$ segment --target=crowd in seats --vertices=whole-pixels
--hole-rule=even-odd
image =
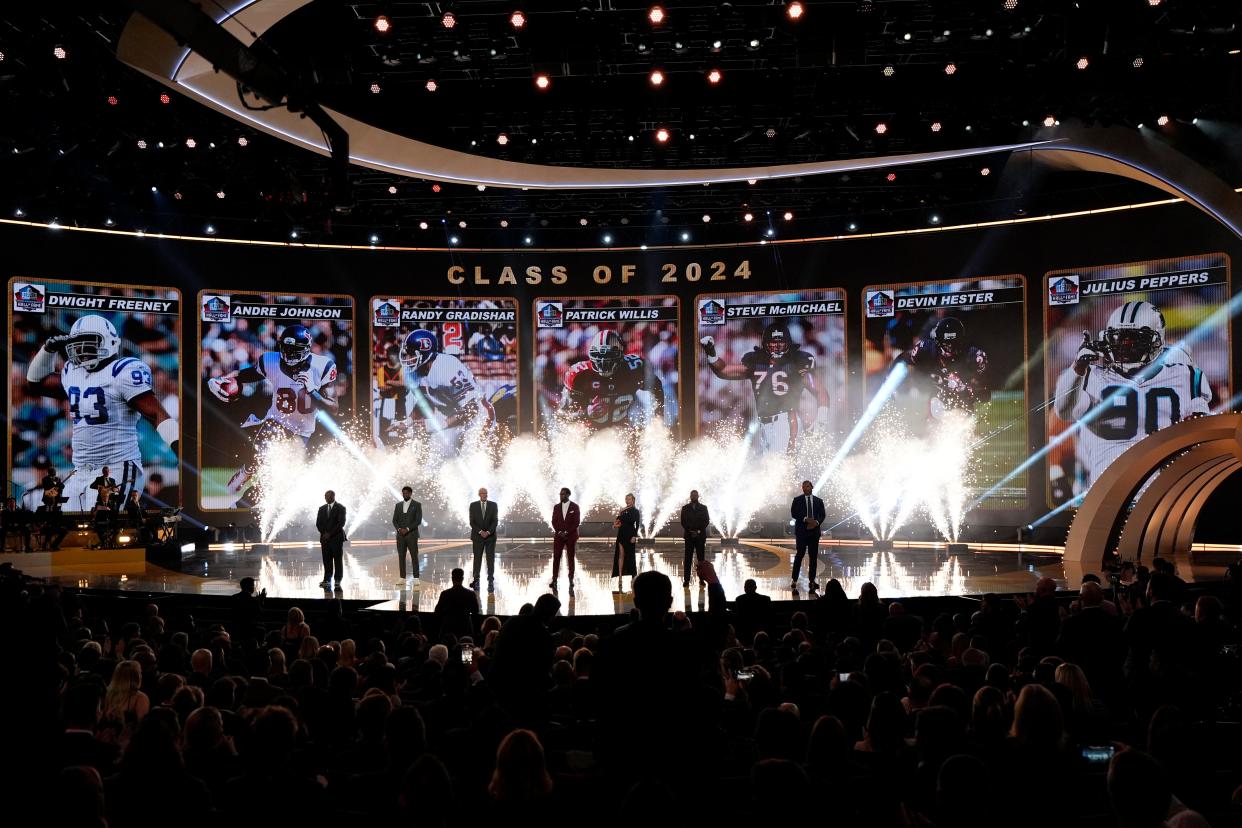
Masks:
[[[728,601],[709,561],[699,567],[708,590],[705,612],[671,614],[673,585],[662,573],[644,572],[634,580],[634,614],[613,619],[566,618],[555,595],[544,595],[513,618],[454,618],[441,628],[435,615],[348,611],[339,600],[275,605],[249,583],[226,604],[204,600],[202,613],[69,590],[0,571],[0,605],[11,645],[5,663],[21,666],[21,681],[8,684],[12,736],[46,748],[22,752],[22,769],[48,823],[60,825],[336,825],[355,819],[410,826],[524,825],[678,825],[761,820],[910,828],[1053,825],[1192,828],[1239,824],[1242,775],[1238,640],[1242,567],[1211,589],[1191,588],[1163,563],[1129,581],[1088,578],[1071,594],[1044,578],[1029,596],[982,596],[970,613],[918,613],[901,601],[884,601],[869,583],[854,600],[833,580],[815,602]]]

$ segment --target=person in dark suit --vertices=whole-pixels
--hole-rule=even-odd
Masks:
[[[464,572],[461,568],[454,568],[451,573],[452,587],[441,592],[434,611],[441,634],[448,632],[458,637],[472,634],[474,625],[473,618],[480,614],[479,600],[475,592],[463,586]]]
[[[697,490],[691,490],[689,502],[682,507],[680,519],[684,534],[685,552],[683,571],[683,587],[690,587],[692,569],[695,555],[699,561],[705,560],[705,544],[710,521],[708,508],[699,501],[699,494]],[[700,578],[700,589],[706,586]]]
[[[266,589],[256,593],[256,583],[253,577],[241,578],[239,591],[232,596],[228,628],[233,638],[241,642],[251,643],[256,637],[256,628],[261,624],[263,612],[263,604],[267,596]]]
[[[61,504],[54,502],[48,505],[40,505],[34,514],[34,521],[41,535],[42,548],[45,550],[58,551],[69,531],[64,525],[64,518]]]
[[[146,518],[141,503],[141,492],[137,489],[133,489],[130,493],[124,507],[127,525],[133,529],[135,541],[139,544],[146,544],[149,540],[149,535]]]
[[[734,607],[737,618],[736,626],[740,634],[751,634],[755,631],[764,627],[770,619],[771,607],[771,597],[757,592],[757,582],[753,579],[747,579],[744,583],[744,593],[734,598]]]
[[[572,591],[575,572],[575,556],[576,542],[579,536],[580,514],[578,505],[570,500],[571,490],[563,487],[559,494],[559,502],[553,507],[552,522],[554,533],[553,549],[554,555],[551,587],[554,592],[557,588],[562,551],[566,554],[569,587]]]
[[[412,561],[412,575],[413,585],[417,587],[419,582],[418,539],[422,516],[421,504],[412,498],[412,488],[406,485],[402,490],[403,499],[394,506],[392,522],[396,533],[396,541],[399,564],[400,578],[399,585],[405,586],[407,576],[406,559],[407,553]]]
[[[90,488],[97,491],[96,507],[112,509],[115,500],[118,486],[115,479],[109,475],[109,467],[105,466],[101,470],[101,474],[90,484]]]
[[[470,504],[469,517],[473,550],[473,578],[469,588],[479,590],[479,578],[483,556],[486,552],[488,580],[488,593],[494,592],[495,536],[498,520],[498,505],[488,500],[487,488],[480,488],[478,492],[479,500]]]
[[[62,716],[65,728],[56,752],[56,759],[60,766],[85,765],[95,768],[103,777],[112,772],[120,754],[119,747],[98,739],[96,732],[101,715],[102,689],[91,681],[81,681],[66,689],[62,703]]]
[[[618,529],[614,547],[614,558],[612,576],[618,578],[617,592],[622,592],[622,575],[631,575],[631,588],[633,584],[633,578],[637,574],[636,553],[636,540],[639,533],[639,526],[641,519],[641,513],[635,506],[635,497],[632,493],[625,496],[626,508],[621,511],[614,520],[614,528]]]
[[[319,508],[316,523],[316,527],[320,534],[321,549],[324,568],[324,578],[318,586],[330,589],[335,574],[336,586],[339,590],[343,577],[343,544],[347,540],[344,529],[346,518],[346,508],[335,500],[335,493],[330,490],[325,493],[325,504]]]
[[[22,538],[24,551],[31,552],[31,533],[32,513],[18,504],[15,498],[9,497],[5,502],[3,513],[0,517],[0,550],[3,550],[9,535],[17,535]]]
[[[827,514],[822,499],[813,495],[813,484],[809,481],[803,481],[801,485],[803,494],[793,500],[791,507],[791,516],[794,521],[796,548],[796,553],[793,565],[791,589],[796,590],[803,557],[809,554],[808,586],[812,590],[817,590],[819,586],[816,579],[818,545],[821,534],[821,525]]]

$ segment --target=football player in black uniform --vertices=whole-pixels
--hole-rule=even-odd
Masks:
[[[929,336],[918,339],[912,347],[898,356],[893,364],[904,363],[910,370],[914,379],[929,395],[929,414],[932,419],[940,419],[950,410],[972,412],[977,404],[989,402],[991,395],[986,379],[988,361],[986,351],[967,344],[964,324],[959,318],[949,316],[937,321]]]
[[[592,338],[587,359],[574,364],[566,374],[559,409],[561,414],[586,423],[590,428],[602,428],[632,423],[642,417],[642,412],[648,409],[653,420],[663,417],[664,391],[661,380],[653,373],[648,375],[644,359],[636,354],[626,354],[621,336],[614,330],[601,330]],[[643,399],[649,396],[649,404]]]
[[[816,397],[817,411],[815,422],[806,424],[808,430],[813,427],[827,428],[829,397],[826,389],[814,381],[815,357],[794,344],[788,328],[783,322],[772,322],[765,328],[760,345],[742,356],[740,363],[725,364],[717,352],[713,336],[703,336],[700,341],[709,366],[716,377],[726,380],[749,380],[755,397],[755,414],[759,431],[758,445],[765,452],[794,451],[799,433],[798,410],[803,390]]]

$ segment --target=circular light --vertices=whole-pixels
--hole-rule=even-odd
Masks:
[[[777,131],[773,128],[768,128],[765,132],[765,136],[770,139],[776,137]]]
[[[758,48],[760,44],[760,40],[752,38],[749,42],[750,48]]]
[[[884,66],[882,70],[882,74],[886,77],[893,77],[895,74],[895,67],[890,64]]]
[[[1161,5],[1162,0],[1148,0],[1148,5],[1151,7],[1156,7]]]
[[[376,83],[372,83],[370,86],[371,93],[375,94],[379,94],[382,90],[380,84]]]
[[[764,235],[770,238],[775,236],[775,230],[772,228],[767,228]]]
[[[188,137],[185,142],[185,146],[191,149],[196,148],[197,144],[196,140],[192,137]]]
[[[586,226],[588,223],[588,219],[584,217],[583,217],[579,219],[579,222],[580,226]]]
[[[509,141],[508,136],[504,133],[500,133],[497,137],[497,143],[502,146],[506,145]]]
[[[938,121],[933,121],[930,126],[930,130],[934,133],[939,133],[942,129],[942,123]]]
[[[432,185],[431,189],[433,193],[440,193],[442,189],[440,184],[437,183]]]
[[[533,145],[537,144],[537,138],[533,137],[530,139],[530,143]]]
[[[449,238],[450,245],[457,245],[459,241],[459,237],[455,235]]]
[[[796,21],[802,18],[805,10],[802,3],[796,1],[789,3],[786,8],[786,13],[789,18]]]
[[[137,147],[140,149],[146,149],[148,145],[146,141],[142,139],[137,140]]]
[[[460,220],[458,223],[459,228],[462,229],[466,229],[467,227],[467,222],[464,220]]]
[[[455,27],[457,21],[454,14],[450,11],[443,13],[441,21],[444,28],[451,29]]]
[[[932,214],[929,219],[930,223],[935,224],[940,224],[940,218],[938,214]]]
[[[670,136],[668,130],[664,128],[661,128],[656,131],[655,136],[656,140],[661,143],[666,143],[669,139]]]
[[[290,231],[290,239],[295,240],[299,239],[299,234],[297,230]]]
[[[636,139],[635,138],[632,134],[627,136],[627,141],[632,142]]]
[[[385,15],[381,14],[376,17],[373,24],[375,30],[382,34],[386,34],[391,30],[392,26],[390,19]]]
[[[984,167],[980,169],[980,175],[985,177],[990,175],[991,171],[989,167]]]
[[[858,227],[856,223],[851,222],[848,226],[848,228],[851,232],[856,231]]]
[[[710,84],[718,84],[722,78],[722,72],[718,69],[713,69],[707,74],[707,79]]]
[[[158,143],[157,141],[157,147],[162,149],[165,145],[163,141],[159,141]]]
[[[535,82],[536,87],[541,90],[547,90],[550,86],[550,79],[548,75],[544,74],[536,75]]]
[[[956,73],[957,67],[955,63],[949,62],[944,68],[944,73],[951,76]]]
[[[113,95],[109,95],[107,99],[107,104],[114,106],[118,105],[119,101],[117,97]]]
[[[967,132],[971,132],[973,128],[972,125],[968,124],[963,129]]]
[[[390,194],[394,194],[395,195],[398,191],[397,187],[394,185],[390,185],[387,189]]]
[[[881,135],[885,134],[888,130],[887,126],[884,122],[880,122],[875,125],[874,129],[877,134]]]
[[[1089,64],[1089,59],[1085,56],[1078,59],[1076,63],[1076,67],[1080,70],[1084,70],[1088,68]]]
[[[533,238],[529,236],[525,236],[527,237],[524,237],[524,244],[529,245],[533,243]]]
[[[58,45],[54,47],[53,53],[56,58],[62,60],[67,58],[67,52],[63,46]]]
[[[1046,127],[1051,127],[1055,125],[1056,121],[1055,117],[1049,114],[1043,121],[1043,125]]]
[[[1137,69],[1141,68],[1144,64],[1144,59],[1141,55],[1135,57],[1132,62],[1133,68]]]
[[[747,179],[747,184],[752,186],[756,184],[757,184],[757,179]]]
[[[743,215],[743,220],[746,222],[752,222],[754,218],[753,213],[748,212]]]
[[[1162,115],[1158,117],[1157,122],[1159,126],[1166,126],[1171,121],[1167,115]]]
[[[912,33],[908,32],[902,34],[902,39],[904,42],[908,42],[912,40]]]
[[[179,191],[175,191],[173,195],[175,200],[182,200],[183,196],[181,192]]]
[[[111,227],[115,225],[115,221],[110,218],[106,218],[104,223],[106,227]]]
[[[680,238],[683,242],[685,241],[689,241],[690,235],[687,231],[680,234]]]
[[[427,230],[429,226],[426,221],[420,221],[418,226],[420,230]]]
[[[152,186],[149,190],[153,193],[157,193],[158,192],[158,188],[156,186]]]
[[[605,234],[603,237],[603,244],[608,245],[612,243],[612,236],[609,234]]]
[[[1004,4],[1004,8],[1011,11],[1015,9],[1018,4],[1018,0],[1005,0]]]
[[[711,217],[710,214],[704,214],[702,217],[702,221],[705,223],[709,223],[711,221]]]
[[[238,136],[237,142],[240,147],[246,147],[249,143],[248,139],[244,136]]]
[[[369,238],[370,243],[374,245],[379,242],[379,238],[377,234],[371,234]]]
[[[216,231],[214,226],[209,224],[205,228],[205,232],[209,235],[214,235]]]
[[[783,215],[783,219],[786,221],[791,221],[794,217],[793,213],[787,210]]]
[[[161,93],[159,96],[159,100],[161,104],[167,105],[171,103],[171,97],[166,93]]]
[[[689,140],[694,141],[696,137],[695,133],[691,133],[687,136]]]
[[[886,181],[892,182],[898,178],[897,177],[896,173],[891,172],[886,175]]]
[[[425,84],[426,91],[433,93],[437,91],[438,87],[437,82],[433,79],[429,79]]]
[[[481,192],[486,190],[486,185],[484,184],[478,184],[476,188],[477,190]]]
[[[500,226],[503,228],[508,228],[509,224],[509,223],[507,219],[502,219],[500,222]]]
[[[509,19],[510,24],[516,29],[522,29],[525,25],[527,21],[523,12],[519,10],[515,10],[511,15]]]
[[[217,190],[216,197],[219,199],[223,199],[227,196],[226,195],[225,191],[221,190]]]
[[[665,10],[660,6],[656,5],[651,7],[647,16],[650,21],[653,25],[660,25],[665,19]]]
[[[649,82],[654,86],[659,86],[665,81],[665,76],[661,70],[656,69],[651,72],[649,76]]]

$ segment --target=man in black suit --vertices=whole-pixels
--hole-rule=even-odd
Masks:
[[[101,714],[102,688],[91,680],[83,680],[71,686],[65,691],[62,703],[62,713],[65,729],[58,746],[56,759],[60,766],[85,765],[95,768],[103,777],[110,773],[119,757],[118,746],[104,742],[97,738],[96,731]]]
[[[456,636],[472,635],[473,631],[473,617],[477,617],[480,612],[478,597],[475,592],[463,586],[464,572],[461,568],[454,568],[451,573],[452,586],[440,593],[435,611],[440,633],[450,632]]]
[[[395,505],[392,521],[396,534],[396,542],[399,561],[400,578],[399,585],[405,587],[407,577],[406,560],[407,552],[412,562],[412,572],[413,586],[417,589],[419,582],[418,539],[422,516],[421,504],[412,498],[412,488],[406,485],[402,490],[403,499]]]
[[[495,532],[498,521],[498,509],[496,504],[488,500],[487,488],[480,488],[478,492],[479,500],[470,504],[469,511],[469,519],[473,549],[473,578],[469,588],[477,591],[479,587],[479,579],[483,554],[486,552],[488,577],[488,593],[494,593]]]
[[[1110,613],[1105,606],[1103,591],[1098,583],[1084,581],[1080,590],[1080,610],[1062,621],[1054,649],[1058,656],[1082,668],[1094,695],[1106,703],[1114,703],[1124,688],[1124,677],[1122,670],[1126,650],[1122,618]]]
[[[18,535],[22,538],[24,552],[31,552],[31,531],[32,513],[18,504],[15,498],[9,497],[5,502],[3,513],[0,517],[0,552],[4,549],[9,535]]]
[[[343,578],[343,544],[347,540],[344,530],[346,519],[346,508],[335,501],[335,493],[330,490],[325,493],[325,504],[319,508],[316,527],[320,534],[322,557],[324,568],[324,578],[318,586],[330,589],[335,574],[337,588],[339,589]]]
[[[240,582],[240,590],[232,596],[229,629],[233,637],[239,641],[249,643],[256,638],[256,629],[261,622],[263,611],[263,603],[267,595],[265,588],[256,594],[256,583],[254,577],[243,577]]]
[[[708,508],[700,502],[698,490],[691,490],[689,502],[681,509],[680,521],[684,531],[685,553],[683,571],[683,588],[690,585],[692,569],[695,555],[700,562],[705,559],[705,546],[707,533],[710,522]],[[706,586],[700,578],[700,589]]]
[[[812,590],[817,590],[819,586],[816,579],[818,545],[821,534],[821,525],[826,515],[823,500],[813,494],[813,484],[809,481],[803,481],[801,485],[803,494],[793,500],[791,507],[791,516],[794,520],[796,551],[792,574],[792,589],[797,590],[799,574],[804,555],[809,555],[808,587]]]
[[[743,631],[750,633],[763,627],[769,619],[771,608],[771,597],[757,592],[757,582],[753,579],[747,579],[744,583],[744,593],[734,598],[734,607],[738,620],[737,625],[739,632]]]

